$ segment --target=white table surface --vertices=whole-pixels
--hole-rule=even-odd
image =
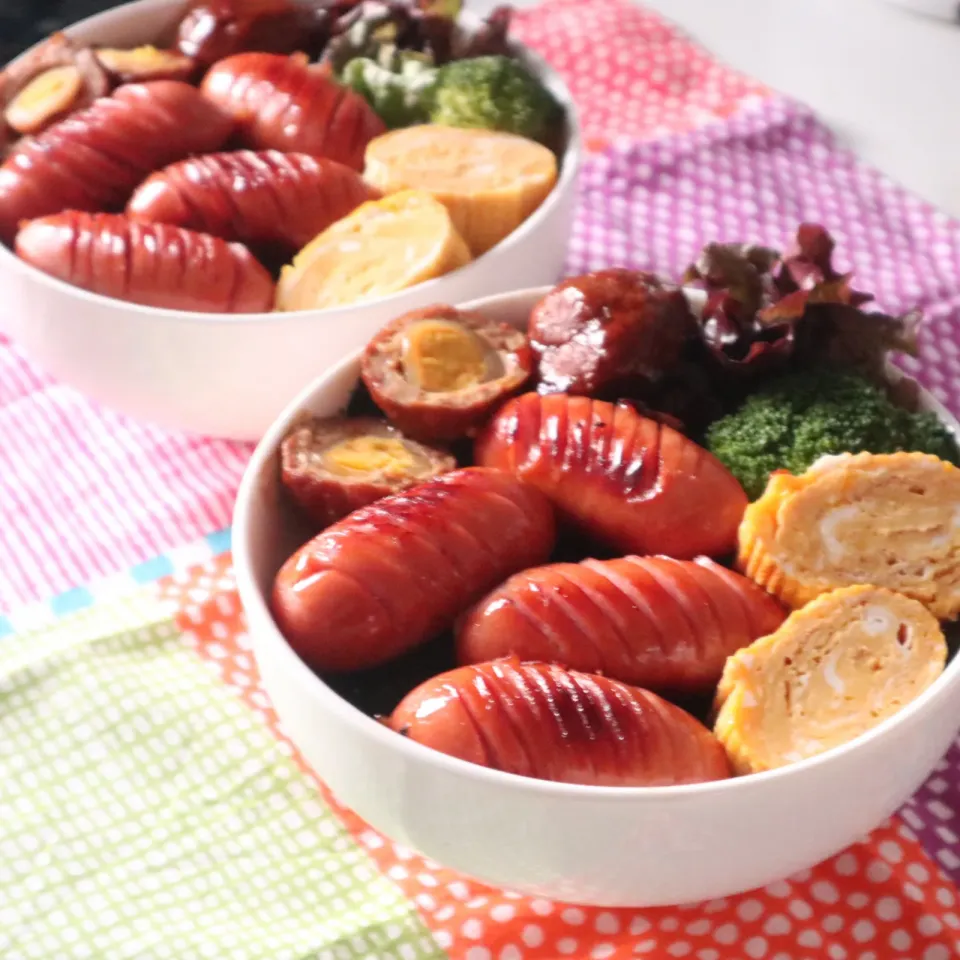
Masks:
[[[863,158],[947,212],[960,216],[960,25],[915,15],[883,0],[643,0],[645,4],[677,23],[720,59],[784,93],[806,102]],[[469,6],[480,11],[495,5],[492,0],[469,0]],[[512,0],[514,6],[530,6],[537,0]]]

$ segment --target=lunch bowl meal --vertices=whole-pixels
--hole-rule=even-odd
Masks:
[[[401,314],[301,394],[264,436],[242,481],[234,522],[234,561],[262,680],[291,738],[338,798],[385,835],[482,882],[564,901],[635,907],[697,901],[759,887],[823,860],[874,828],[921,785],[960,727],[960,668],[954,658],[953,625],[960,613],[960,473],[955,420],[891,363],[892,354],[915,352],[920,316],[887,316],[833,267],[833,240],[822,226],[804,223],[784,251],[739,244],[709,244],[678,283],[618,267],[456,306],[438,303]]]
[[[34,47],[0,73],[0,275],[5,291],[0,327],[51,374],[127,414],[204,434],[255,440],[318,370],[358,349],[392,316],[434,302],[461,302],[494,292],[557,281],[574,215],[581,140],[575,107],[561,79],[542,59],[510,37],[511,8],[500,7],[484,20],[459,10],[459,3],[430,4],[409,0],[140,0],[84,21]]]

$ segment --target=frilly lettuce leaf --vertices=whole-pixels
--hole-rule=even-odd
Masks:
[[[702,341],[720,365],[730,373],[751,378],[790,366],[830,365],[855,369],[877,381],[883,379],[887,355],[893,351],[915,355],[921,316],[916,310],[899,317],[861,307],[873,301],[872,295],[853,289],[851,273],[840,273],[833,267],[834,240],[822,225],[802,223],[791,246],[783,253],[764,247],[741,244],[708,244],[684,275],[684,282],[704,290],[707,299],[700,319]]]

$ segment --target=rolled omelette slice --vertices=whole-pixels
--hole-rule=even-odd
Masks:
[[[283,311],[322,309],[350,305],[390,295],[453,271],[467,264],[471,258],[468,247],[456,230],[446,208],[426,191],[408,190],[361,204],[345,217],[335,222],[307,244],[281,272],[276,289],[276,310]]]
[[[744,774],[777,768],[812,757],[856,738],[898,711],[922,693],[943,671],[947,653],[945,638],[936,619],[919,602],[885,589],[862,585],[834,590],[791,614],[779,629],[729,657],[717,693],[718,712],[714,732],[725,747],[736,773]]]
[[[505,238],[539,207],[554,187],[558,174],[556,156],[543,145],[513,134],[476,129],[466,129],[427,124],[388,131],[369,142],[366,149],[364,179],[385,195],[400,190],[425,190],[446,206],[456,228],[475,256],[481,255]]]
[[[738,568],[794,610],[825,592],[840,587],[865,583],[883,586],[920,601],[939,619],[955,619],[960,611],[960,469],[931,455],[918,453],[860,454],[824,458],[798,477],[782,471],[772,475],[762,496],[747,508],[738,532]]]

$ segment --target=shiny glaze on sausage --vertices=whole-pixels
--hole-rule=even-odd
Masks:
[[[687,713],[646,690],[605,678],[542,663],[522,663],[516,657],[454,669],[424,682],[401,701],[388,721],[392,729],[421,744],[466,761],[526,777],[596,786],[663,786],[725,779],[731,774],[725,752],[713,734]]]
[[[177,46],[181,53],[206,66],[226,56],[253,49],[278,53],[285,53],[312,48],[323,34],[324,12],[314,4],[292,3],[288,0],[195,0],[178,26]]]
[[[514,654],[523,660],[542,660],[654,689],[701,692],[716,687],[728,656],[778,628],[785,618],[785,610],[753,582],[703,557],[691,562],[668,558],[629,556],[621,559],[552,564],[518,573],[488,595],[460,622],[457,634],[458,661],[468,665]]]
[[[241,53],[221,60],[212,67],[203,80],[202,91],[236,120],[239,135],[245,146],[258,150],[272,149],[332,158],[356,170],[363,170],[366,143],[385,130],[384,124],[360,95],[338,84],[320,67],[308,65],[306,57],[298,54],[287,56],[265,53]]]
[[[152,307],[216,313],[263,312],[272,308],[274,284],[269,274],[243,246],[165,224],[138,224],[121,215],[68,211],[28,222],[17,235],[15,249],[19,257],[58,279],[96,293]]]
[[[614,268],[568,279],[552,288],[532,309],[528,333],[539,360],[539,393],[562,392],[608,398],[619,389],[637,390],[653,383],[678,363],[683,348],[697,330],[685,296],[678,287],[668,285],[652,274],[619,268]]]
[[[98,98],[90,107],[66,118],[37,136],[22,140],[0,168],[0,239],[9,244],[22,221],[68,210],[111,211],[121,208],[136,185],[150,172],[193,153],[205,153],[220,147],[232,131],[233,121],[196,89],[185,82],[164,80],[120,86],[111,96]]]
[[[371,667],[390,660],[450,627],[456,617],[511,573],[546,561],[555,542],[552,508],[542,494],[502,471],[468,468],[447,473],[354,512],[301,547],[280,569],[273,589],[273,610],[279,627],[302,658],[318,670],[347,671]]]
[[[717,556],[731,552],[748,499],[737,481],[714,456],[672,428],[639,415],[632,407],[562,394],[544,396],[528,393],[506,402],[475,442],[476,463],[509,471],[545,492],[568,523],[595,540],[623,553],[661,554],[687,560],[701,554]]]
[[[152,175],[133,193],[126,212],[137,221],[170,223],[231,240],[257,244],[277,244],[293,252],[300,249],[332,223],[350,213],[357,205],[379,196],[354,170],[329,159],[272,151],[241,151],[211,154],[180,161]]]

